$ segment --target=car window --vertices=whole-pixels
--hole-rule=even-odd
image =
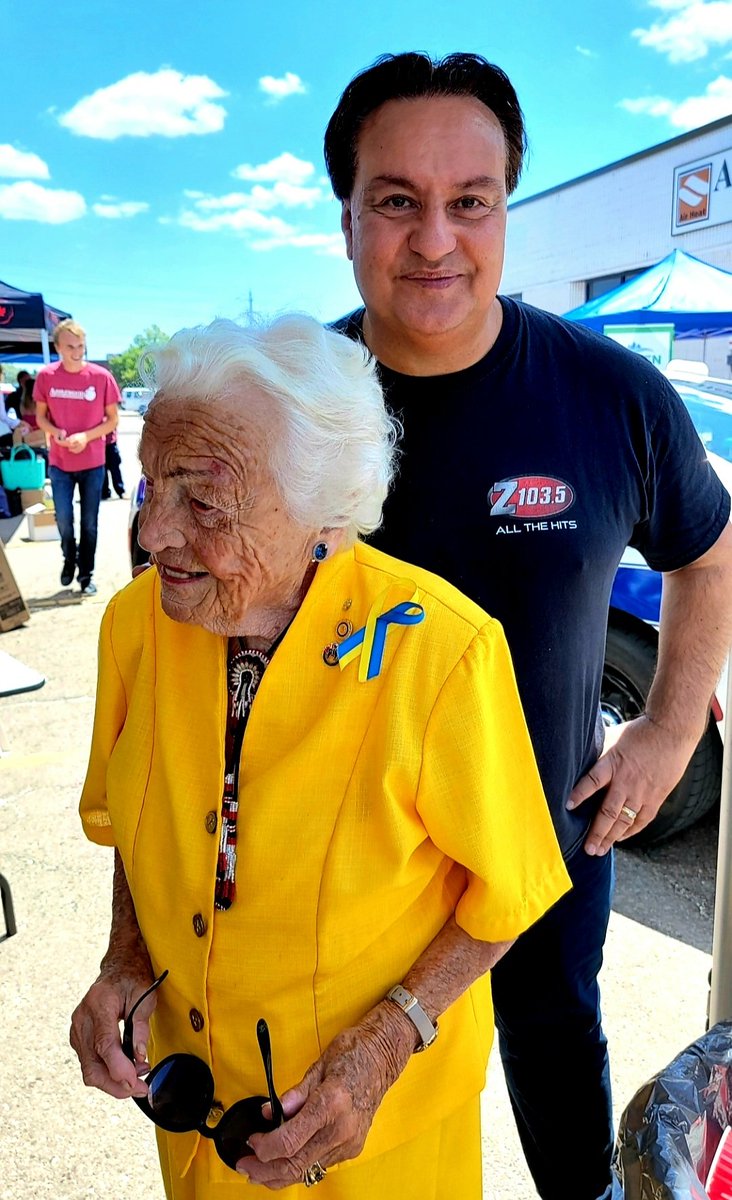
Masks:
[[[676,387],[691,417],[693,423],[706,449],[732,462],[732,402],[712,395],[701,397],[697,391],[678,386]]]

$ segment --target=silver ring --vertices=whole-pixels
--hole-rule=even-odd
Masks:
[[[305,1170],[303,1178],[303,1183],[307,1189],[321,1182],[326,1176],[326,1169],[317,1160],[313,1165]]]
[[[631,824],[634,822],[638,815],[637,811],[633,810],[632,808],[627,805],[623,805],[620,811],[627,819]]]

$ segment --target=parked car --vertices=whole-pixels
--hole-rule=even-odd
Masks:
[[[604,721],[608,727],[634,718],[643,711],[657,656],[661,593],[661,575],[650,569],[638,551],[628,548],[623,556],[612,590],[601,701]],[[626,842],[646,846],[659,842],[689,826],[711,809],[720,797],[727,671],[725,667],[712,707],[708,726],[682,779],[665,802],[654,821]],[[665,372],[678,391],[707,450],[709,460],[727,489],[732,492],[732,381],[711,379],[701,364],[671,363]]]
[[[138,533],[139,513],[145,496],[145,480],[142,476],[131,494],[130,512],[128,522],[128,541],[131,565],[132,568],[145,564],[149,561],[149,553],[140,547],[137,537]]]
[[[133,411],[144,414],[152,399],[153,393],[152,389],[145,387],[126,387],[121,390],[121,407],[126,410]]]
[[[602,716],[607,727],[631,720],[642,713],[656,664],[661,594],[661,575],[649,568],[639,552],[629,547],[623,556],[612,589],[601,697]],[[724,725],[722,702],[726,702],[726,668],[712,706],[708,727],[682,779],[663,805],[654,821],[625,843],[646,846],[660,842],[691,825],[713,807],[720,795]],[[732,381],[713,380],[692,372],[693,384],[676,372],[670,377],[691,416],[713,466],[728,490],[732,493]],[[137,543],[138,516],[144,497],[145,481],[141,478],[132,496],[129,521],[130,558],[133,568],[148,561],[148,555]]]

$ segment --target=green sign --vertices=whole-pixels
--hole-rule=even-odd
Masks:
[[[661,370],[667,365],[673,356],[673,349],[675,328],[673,324],[646,324],[642,325],[604,325],[603,333],[620,344],[642,356]]]

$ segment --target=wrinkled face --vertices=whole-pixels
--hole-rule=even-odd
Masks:
[[[152,554],[160,577],[163,609],[171,619],[198,625],[221,636],[261,632],[271,615],[277,633],[298,606],[303,582],[317,535],[296,525],[287,513],[268,469],[267,439],[277,433],[272,423],[271,404],[261,393],[252,392],[208,402],[158,395],[146,414],[139,453],[146,481],[146,494],[139,520],[139,543]]]
[[[475,98],[450,96],[388,101],[366,119],[358,140],[356,173],[352,195],[344,204],[342,220],[347,249],[373,330],[380,326],[408,337],[448,335],[471,337],[484,324],[499,287],[503,263],[506,214],[506,149],[503,131],[493,113]]]
[[[55,347],[65,369],[73,373],[78,372],[83,365],[85,353],[85,342],[83,337],[68,330],[62,330],[55,340]]]

